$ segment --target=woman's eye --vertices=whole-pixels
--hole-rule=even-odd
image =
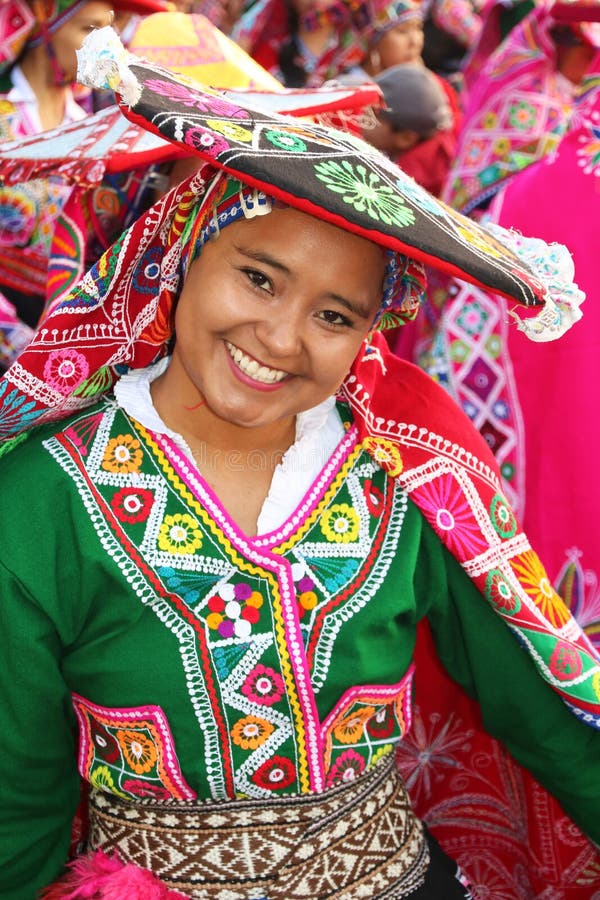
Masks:
[[[267,291],[272,292],[273,288],[272,282],[265,274],[260,271],[246,268],[242,270],[253,286]]]
[[[321,319],[330,325],[350,327],[352,326],[352,322],[349,318],[338,312],[333,310],[324,310],[319,315]]]

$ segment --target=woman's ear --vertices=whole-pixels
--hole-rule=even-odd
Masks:
[[[410,129],[400,129],[398,130],[394,130],[393,139],[393,143],[396,150],[401,151],[408,150],[417,144],[422,139],[418,132]]]

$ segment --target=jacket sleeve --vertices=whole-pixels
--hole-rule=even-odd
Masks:
[[[600,843],[600,731],[581,722],[538,672],[532,660],[513,634],[482,596],[459,564],[441,544],[429,526],[424,523],[423,542],[419,567],[423,581],[422,589],[427,594],[428,620],[440,660],[450,676],[478,701],[485,730],[504,744],[517,761],[531,773],[559,802],[567,813],[594,842]]]
[[[62,677],[60,661],[61,652],[60,639],[52,622],[38,606],[22,583],[0,563],[0,635],[2,664],[0,668],[0,725],[2,732],[0,747],[2,777],[0,791],[0,896],[5,900],[34,900],[39,889],[55,879],[66,862],[73,819],[79,799],[79,780],[76,763],[75,724],[70,692]]]

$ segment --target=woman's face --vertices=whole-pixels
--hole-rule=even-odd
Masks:
[[[414,63],[421,60],[424,42],[424,34],[422,25],[419,20],[409,20],[386,31],[376,46],[380,61],[381,71],[399,64]]]
[[[205,404],[219,420],[242,427],[261,427],[292,418],[334,394],[347,373],[368,332],[381,301],[385,264],[384,252],[377,245],[293,209],[283,208],[251,220],[240,220],[225,227],[216,241],[207,243],[191,267],[177,305],[175,320],[176,341],[169,371],[169,394],[190,408]]]
[[[103,0],[89,0],[59,27],[52,36],[52,44],[58,65],[68,82],[76,82],[77,66],[76,50],[80,49],[85,38],[93,29],[110,25],[113,17],[112,4]]]

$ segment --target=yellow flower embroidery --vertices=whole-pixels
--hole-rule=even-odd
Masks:
[[[247,143],[252,140],[252,131],[237,124],[230,122],[225,122],[218,120],[207,119],[206,122],[207,127],[221,134],[226,138]]]
[[[568,609],[551,584],[544,568],[539,558],[535,552],[530,550],[511,560],[511,567],[519,579],[523,587],[545,618],[556,628],[561,628],[569,618],[570,614]]]
[[[376,749],[373,754],[371,760],[370,765],[372,766],[376,765],[379,760],[388,755],[392,752],[394,748],[392,744],[384,744]]]
[[[126,435],[119,435],[109,441],[105,449],[101,466],[104,469],[110,472],[121,474],[135,472],[139,470],[143,456],[139,441],[132,434]]]
[[[233,742],[244,750],[248,749],[253,750],[261,746],[274,731],[274,726],[269,722],[263,719],[253,716],[247,716],[237,721],[231,730],[231,735]]]
[[[371,706],[367,706],[352,712],[340,721],[333,730],[333,734],[337,740],[344,744],[351,744],[359,742],[363,735],[365,723],[375,714],[375,707]]]
[[[600,700],[600,673],[596,673],[592,679],[592,687],[598,699]]]
[[[489,238],[471,229],[459,226],[457,230],[463,239],[470,245],[476,249],[481,251],[495,258],[501,258],[504,254],[499,245]]]
[[[403,468],[403,461],[398,447],[391,441],[386,439],[373,436],[368,436],[363,442],[363,447],[373,458],[390,476],[395,477],[401,473]]]
[[[133,731],[117,730],[116,736],[128,764],[135,773],[140,775],[148,773],[152,769],[156,763],[158,754],[156,747],[153,741],[141,732]]]
[[[354,508],[345,503],[340,504],[335,504],[325,511],[321,519],[320,524],[321,529],[327,540],[339,543],[348,543],[356,540],[358,536],[360,520],[358,515]]]
[[[171,553],[181,555],[192,554],[201,547],[203,538],[198,521],[192,515],[179,513],[174,515],[166,515],[160,527],[158,537],[158,549]]]
[[[494,152],[500,155],[507,154],[511,147],[511,142],[505,138],[501,138],[495,142],[494,147]]]
[[[89,779],[92,786],[100,790],[111,791],[114,787],[114,782],[109,767],[102,765],[95,768],[90,774]]]
[[[107,765],[99,765],[93,769],[89,776],[90,785],[99,790],[111,793],[126,799],[127,795],[120,791],[116,786],[110,770]]]

